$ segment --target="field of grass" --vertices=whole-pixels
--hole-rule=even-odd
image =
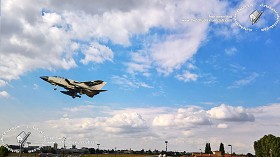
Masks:
[[[99,154],[98,157],[153,157],[153,155],[141,154]],[[86,154],[81,157],[97,157],[97,154]]]
[[[138,154],[98,154],[98,157],[158,157],[155,155],[139,154]],[[38,157],[38,154],[32,153],[28,153],[30,154],[22,154],[22,157]],[[86,155],[82,155],[81,157],[97,157],[97,154],[84,154]],[[10,157],[17,157],[20,155],[17,153],[11,153],[7,156]],[[65,155],[65,157],[74,157],[77,155]],[[62,157],[62,154],[60,154],[58,155]],[[55,157],[54,153],[52,157]]]

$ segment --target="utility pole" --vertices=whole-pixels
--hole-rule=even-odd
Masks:
[[[115,157],[116,157],[116,152],[117,154],[116,150],[116,146],[115,149]]]

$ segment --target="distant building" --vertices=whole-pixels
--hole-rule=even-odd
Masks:
[[[220,151],[213,151],[213,155],[222,156],[222,152]]]

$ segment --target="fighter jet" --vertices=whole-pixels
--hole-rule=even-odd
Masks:
[[[66,91],[59,91],[62,93],[70,96],[73,98],[79,97],[80,99],[82,94],[86,94],[87,96],[92,97],[100,93],[101,92],[108,91],[106,90],[101,90],[101,88],[107,83],[101,80],[91,81],[84,82],[80,82],[65,78],[57,76],[53,76],[51,77],[47,76],[43,76],[39,78],[43,79],[45,81],[49,82],[50,84],[55,85],[54,90],[58,90],[57,89],[58,86],[62,87],[66,89]]]

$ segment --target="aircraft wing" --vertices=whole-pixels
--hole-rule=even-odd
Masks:
[[[83,83],[87,85],[88,86],[95,86],[103,83],[105,81],[99,80],[94,80],[96,81],[91,81],[81,82],[79,83]]]
[[[65,91],[60,91],[61,93],[71,96],[72,98],[76,98],[77,97],[81,98],[81,94],[80,96],[77,91],[73,90],[69,90]]]

